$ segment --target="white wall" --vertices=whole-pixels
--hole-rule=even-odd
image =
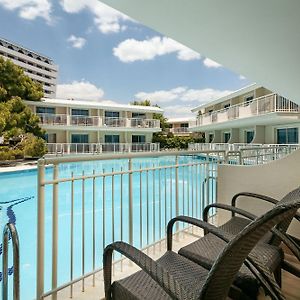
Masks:
[[[300,150],[299,150],[284,158],[264,165],[252,166],[242,166],[220,165],[218,171],[218,185],[217,198],[220,203],[230,204],[234,194],[241,192],[251,192],[263,194],[270,196],[279,200],[290,191],[300,186]],[[265,204],[251,198],[246,199],[241,199],[238,206],[258,215],[264,213],[266,209],[270,208],[270,204]],[[292,223],[289,231],[300,239],[300,225],[296,223]],[[218,219],[219,224],[224,223],[230,216],[229,214],[219,210]]]

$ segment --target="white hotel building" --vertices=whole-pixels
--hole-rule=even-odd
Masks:
[[[44,97],[55,98],[56,96],[56,88],[58,72],[58,66],[54,64],[52,60],[46,56],[42,55],[11,42],[4,39],[0,38],[0,55],[6,59],[10,59],[13,63],[17,65],[23,69],[26,75],[27,75],[32,79],[42,84],[44,92]]]
[[[190,130],[194,132],[205,132],[206,143],[227,143],[231,144],[236,143],[267,144],[298,144],[300,140],[300,111],[299,106],[295,103],[257,84],[252,84],[223,97],[195,108],[192,111],[198,114],[196,121],[190,125]]]
[[[60,154],[65,154],[72,153],[77,154],[86,153],[119,152],[154,151],[159,151],[159,145],[152,142],[153,133],[161,131],[159,120],[153,119],[153,113],[163,113],[162,109],[155,107],[116,104],[108,105],[93,101],[66,100],[60,99],[51,99],[45,98],[40,102],[26,101],[27,105],[40,117],[40,125],[46,132],[46,138],[49,153]]]

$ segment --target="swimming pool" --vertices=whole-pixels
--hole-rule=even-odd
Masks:
[[[35,299],[36,279],[37,210],[37,170],[16,172],[0,174],[0,202],[8,202],[1,205],[1,226],[9,220],[16,224],[20,241],[21,299]],[[142,176],[138,173],[133,173],[133,226],[134,230],[133,239],[134,246],[143,247],[156,241],[165,234],[165,225],[170,218],[175,215],[175,172],[164,169],[159,174],[155,171],[143,172]],[[121,182],[121,176],[115,176],[113,183],[111,176],[105,179],[105,190],[103,195],[103,178],[96,179],[95,224],[96,232],[95,246],[96,250],[95,259],[97,268],[101,267],[103,245],[119,239],[128,240],[128,220],[127,216],[128,208],[128,175],[124,175]],[[74,257],[73,268],[74,278],[80,276],[82,271],[82,197],[84,193],[85,205],[85,241],[84,268],[86,272],[93,270],[92,253],[92,235],[90,234],[92,226],[92,195],[93,191],[92,178],[85,181],[84,191],[80,181],[74,183]],[[58,285],[70,281],[70,212],[71,182],[59,184],[59,192]],[[179,212],[199,217],[202,209],[200,200],[201,196],[200,188],[205,182],[206,175],[200,169],[186,168],[178,168],[178,186]],[[128,160],[116,160],[114,161],[100,161],[62,164],[59,168],[59,177],[68,179],[72,174],[81,175],[83,170],[85,175],[92,174],[93,170],[102,172],[126,170],[128,166]],[[52,227],[52,189],[49,185],[46,189],[45,211],[45,291],[51,289],[51,269],[52,261],[51,257]],[[145,168],[153,166],[175,165],[175,157],[133,159],[133,169]],[[199,162],[200,157],[182,156],[179,159],[179,164],[185,164]],[[53,168],[46,168],[46,178],[50,180],[53,174]],[[142,214],[148,214],[148,218],[144,217],[140,227],[140,203],[142,207]],[[105,238],[103,238],[103,208],[105,212]],[[120,217],[121,209],[121,191],[123,196],[122,209],[123,218]],[[199,190],[196,195],[196,188],[195,181],[199,186]],[[114,208],[112,208],[112,197],[114,197]],[[112,184],[114,188],[114,196],[112,196]],[[142,203],[139,196],[140,191],[142,195]],[[106,199],[103,207],[103,197]],[[114,231],[112,236],[112,226]]]

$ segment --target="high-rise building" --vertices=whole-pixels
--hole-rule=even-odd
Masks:
[[[50,98],[56,98],[56,88],[58,72],[58,66],[54,64],[53,60],[45,56],[23,47],[14,43],[8,41],[0,37],[0,55],[5,58],[10,60],[17,65],[22,68],[29,77],[43,85],[44,92],[44,96]]]

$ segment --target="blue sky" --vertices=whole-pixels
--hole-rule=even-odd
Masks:
[[[225,68],[219,64],[148,28],[95,0],[0,0],[0,36],[51,57],[59,66],[58,97],[83,99],[109,102],[128,103],[133,100],[148,99],[164,108],[168,117],[176,117],[191,116],[190,109],[200,104],[224,95],[229,92],[240,88],[250,83],[247,79]]]

